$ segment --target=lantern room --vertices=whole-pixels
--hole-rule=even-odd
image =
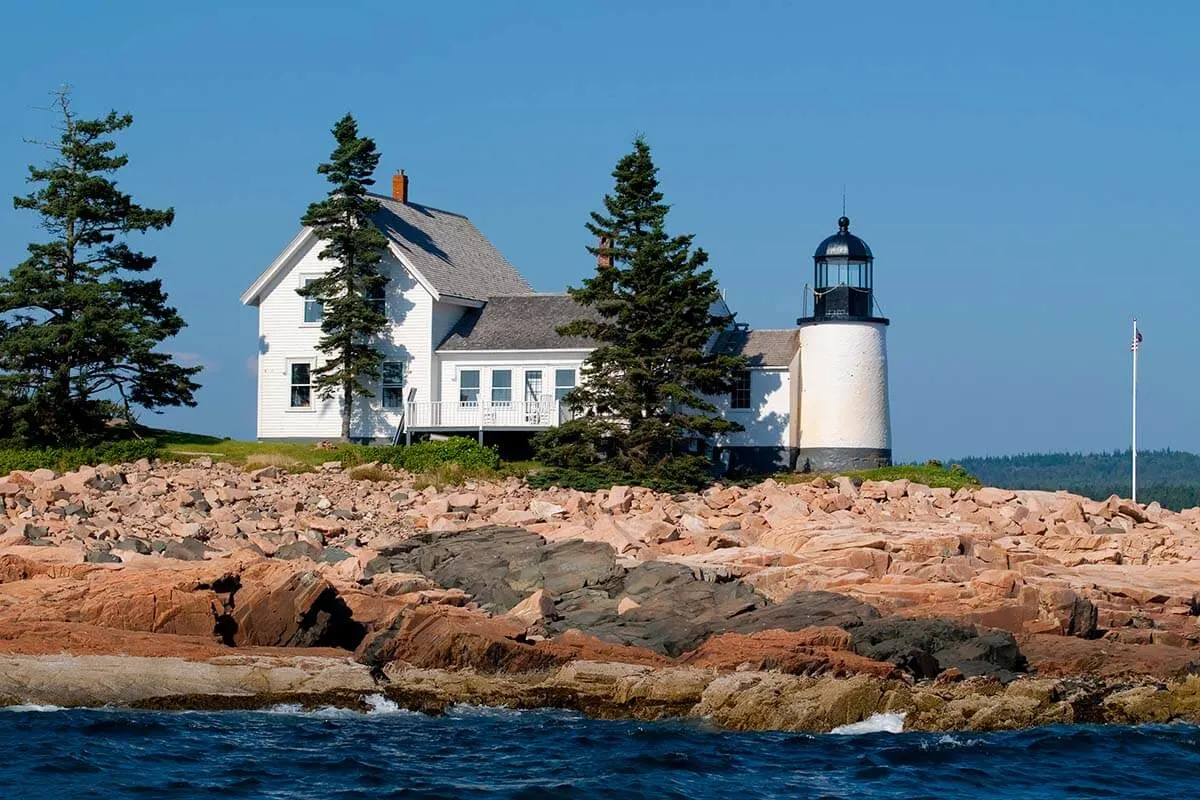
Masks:
[[[867,243],[849,231],[850,219],[843,215],[838,221],[839,231],[822,241],[815,251],[813,291],[814,297],[813,320],[834,319],[873,319],[873,255]]]

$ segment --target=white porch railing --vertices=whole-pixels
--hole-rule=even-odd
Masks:
[[[504,402],[418,401],[405,402],[404,424],[405,430],[431,430],[442,429],[475,430],[498,429],[538,429],[552,427],[560,423],[560,402],[552,398],[536,401]]]

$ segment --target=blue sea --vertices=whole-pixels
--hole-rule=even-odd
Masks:
[[[1125,727],[1053,727],[1004,734],[927,734],[874,732],[840,735],[722,732],[697,722],[638,723],[593,721],[572,713],[461,708],[441,718],[403,712],[379,697],[371,714],[336,710],[302,712],[289,706],[261,712],[152,712],[21,707],[0,711],[0,797],[4,800],[75,798],[322,798],[789,798],[1173,798],[1200,798],[1200,728],[1180,725]],[[895,728],[899,720],[884,720],[867,728]]]

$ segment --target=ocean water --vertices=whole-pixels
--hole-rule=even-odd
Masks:
[[[336,710],[305,712],[287,706],[262,712],[148,712],[20,707],[0,711],[0,798],[7,800],[74,798],[322,798],[740,798],[1123,798],[1200,798],[1200,729],[1194,726],[1052,727],[1005,734],[896,734],[903,720],[887,714],[837,735],[728,733],[697,722],[634,723],[593,721],[571,713],[544,711],[519,712],[464,708],[438,718],[400,711],[380,697],[368,714]]]

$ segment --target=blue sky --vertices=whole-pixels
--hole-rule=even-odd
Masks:
[[[305,207],[326,191],[314,168],[333,149],[329,128],[348,110],[383,151],[379,188],[398,167],[410,174],[412,200],[468,214],[540,291],[560,291],[592,270],[583,223],[611,185],[610,169],[640,132],[654,148],[675,231],[695,233],[741,320],[758,327],[788,327],[798,317],[816,243],[835,230],[845,183],[853,229],[873,246],[878,301],[892,321],[889,343],[895,452],[900,459],[1124,447],[1129,435],[1130,319],[1143,322],[1140,443],[1200,451],[1200,374],[1197,370],[1199,111],[1194,101],[1200,5],[1190,3],[1065,2],[728,2],[161,3],[42,3],[0,5],[0,196],[24,193],[25,166],[45,153],[22,139],[51,134],[47,91],[70,82],[78,112],[94,116],[115,108],[136,117],[120,144],[132,158],[120,181],[143,204],[176,207],[175,227],[140,242],[160,258],[159,273],[189,326],[168,348],[206,365],[198,409],[170,410],[150,423],[237,437],[253,436],[255,313],[237,297],[293,236]],[[34,216],[0,204],[0,268],[15,265],[38,232]]]

